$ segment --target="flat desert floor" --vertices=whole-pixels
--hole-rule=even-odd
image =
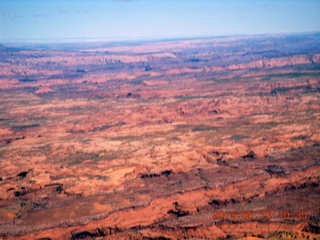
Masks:
[[[57,44],[0,44],[0,239],[229,239],[320,239],[320,48],[320,34],[303,35],[272,35],[142,42]]]

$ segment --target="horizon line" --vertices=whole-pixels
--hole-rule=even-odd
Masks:
[[[141,37],[127,37],[107,38],[103,37],[99,38],[95,37],[90,38],[90,37],[61,38],[32,38],[10,39],[0,39],[0,44],[4,45],[5,44],[61,44],[65,44],[96,43],[118,43],[141,42],[174,41],[181,40],[211,39],[218,38],[240,37],[261,36],[275,36],[298,35],[309,35],[320,34],[320,29],[315,31],[292,32],[276,33],[270,33],[248,34],[238,34],[216,35],[190,36],[163,37],[153,37],[149,36]]]

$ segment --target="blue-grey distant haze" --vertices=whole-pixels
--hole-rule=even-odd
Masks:
[[[10,41],[55,40],[77,39],[124,40],[151,39],[179,38],[252,34],[314,32],[320,32],[320,0],[314,0],[218,0],[63,0],[0,0],[0,42]]]

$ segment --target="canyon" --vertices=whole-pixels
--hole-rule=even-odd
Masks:
[[[240,239],[319,239],[320,233],[320,158],[320,33],[309,34],[248,36],[156,41],[30,44],[24,43],[4,43],[0,49],[0,239]]]

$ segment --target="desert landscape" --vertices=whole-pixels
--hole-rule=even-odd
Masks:
[[[183,39],[156,41],[19,44],[4,44],[0,46],[0,239],[175,239],[320,239],[320,48],[320,34],[295,34]]]

